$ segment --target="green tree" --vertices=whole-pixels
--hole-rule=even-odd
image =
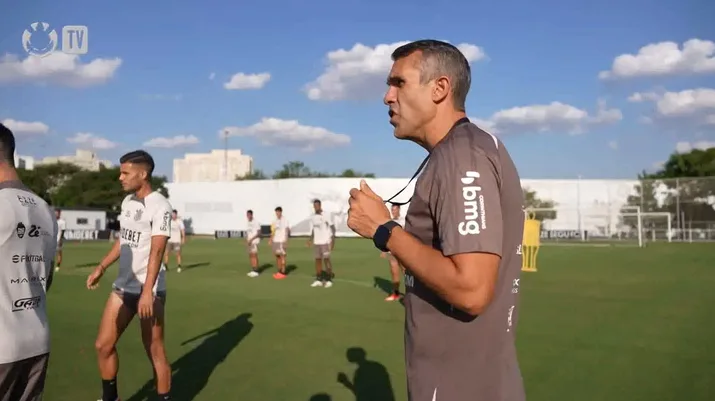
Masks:
[[[534,218],[540,221],[556,219],[558,213],[554,209],[555,205],[555,201],[539,198],[536,192],[525,187],[521,190],[523,190],[525,201],[525,207],[527,211],[530,209],[552,209],[550,210],[534,210]]]
[[[672,214],[675,227],[684,227],[690,222],[700,223],[698,228],[709,229],[715,228],[715,209],[713,205],[713,197],[715,197],[715,147],[704,150],[696,149],[686,153],[673,152],[664,164],[662,168],[652,173],[644,172],[638,176],[639,182],[634,188],[634,195],[628,197],[625,208],[622,212],[631,213],[635,212],[633,206],[639,206],[642,212],[667,212]],[[651,219],[643,219],[644,228],[661,228],[662,222]],[[633,228],[637,227],[637,217],[624,216],[622,220],[623,224]]]
[[[23,183],[50,204],[55,206],[57,203],[56,195],[61,187],[75,174],[82,170],[75,165],[66,163],[57,163],[55,164],[38,165],[34,170],[19,169],[18,173]]]
[[[119,168],[110,168],[100,167],[99,171],[80,171],[74,174],[59,188],[54,196],[57,206],[66,207],[89,207],[115,211],[119,209],[121,202],[126,195],[118,181],[119,173]],[[167,179],[162,176],[153,176],[151,181],[153,189],[168,197],[168,192],[165,186]]]
[[[311,169],[301,161],[290,161],[282,166],[282,168],[274,173],[273,178],[276,179],[299,178],[316,178],[339,177],[360,177],[373,178],[376,176],[371,173],[365,173],[359,172],[353,169],[347,169],[339,174],[333,174],[315,171]]]
[[[375,174],[371,173],[365,173],[351,169],[344,169],[343,172],[338,175],[338,177],[349,178],[375,178]]]
[[[258,169],[257,169],[244,176],[238,176],[238,174],[235,178],[236,181],[249,180],[265,180],[269,178],[265,174],[262,170]]]

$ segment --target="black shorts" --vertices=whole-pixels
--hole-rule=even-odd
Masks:
[[[118,295],[122,300],[124,305],[136,314],[138,310],[138,303],[140,298],[140,294],[130,293],[125,292],[117,288],[113,288],[114,293]],[[156,297],[164,306],[166,302],[166,291],[157,291]],[[0,399],[0,401],[5,401],[3,400]]]
[[[10,363],[0,364],[0,401],[41,401],[43,396],[46,376],[49,358],[49,354],[43,354],[37,356]]]

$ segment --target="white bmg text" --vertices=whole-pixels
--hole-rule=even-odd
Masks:
[[[55,52],[58,48],[59,36],[56,30],[46,22],[34,22],[25,29],[22,35],[22,45],[24,49],[29,55],[39,57],[45,57]],[[61,30],[61,46],[60,50],[64,53],[77,55],[86,54],[88,50],[89,37],[88,36],[88,27],[81,25],[64,25]]]

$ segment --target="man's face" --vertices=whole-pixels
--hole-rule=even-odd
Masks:
[[[314,202],[313,207],[314,205],[314,210],[316,213],[320,213],[321,211],[321,203],[319,202]]]
[[[410,55],[394,62],[387,80],[388,89],[384,97],[384,103],[389,107],[390,123],[394,128],[394,137],[401,139],[422,139],[422,128],[436,115],[436,106],[432,99],[432,90],[433,82],[428,82],[423,85],[421,83],[421,72],[420,68],[421,52],[415,52]]]
[[[55,210],[55,213],[56,219],[59,219],[61,215],[61,211],[59,210]]]
[[[394,204],[391,208],[392,217],[394,218],[398,218],[400,215],[400,207],[395,205]]]
[[[280,219],[282,216],[282,211],[280,210],[276,210],[275,213],[277,218]]]
[[[120,166],[120,173],[119,180],[125,192],[134,192],[140,189],[148,174],[146,170],[140,165],[129,163],[122,163]]]
[[[172,212],[172,219],[175,220],[176,220],[178,216],[176,212]]]
[[[246,214],[248,221],[252,221],[253,219],[253,215],[252,213],[248,213]]]

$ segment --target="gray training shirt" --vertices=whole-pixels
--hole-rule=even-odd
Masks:
[[[432,151],[429,163],[416,182],[415,191],[406,216],[406,230],[421,241],[448,256],[463,253],[485,252],[502,256],[493,300],[483,314],[475,318],[451,306],[407,271],[405,275],[406,292],[405,301],[405,346],[409,401],[525,401],[525,396],[515,345],[515,331],[518,319],[519,280],[522,260],[521,247],[523,232],[523,195],[517,171],[509,154],[498,139],[471,123],[456,125]]]
[[[0,364],[10,363],[48,353],[50,344],[46,302],[46,291],[47,281],[51,278],[53,259],[56,251],[58,227],[54,214],[46,202],[17,181],[0,182],[0,255]]]

